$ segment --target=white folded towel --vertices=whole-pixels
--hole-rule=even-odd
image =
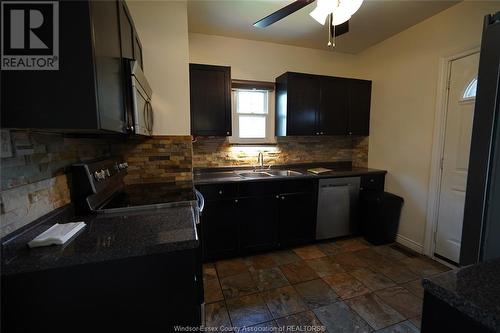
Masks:
[[[55,245],[61,245],[65,243],[79,231],[87,225],[83,222],[73,222],[75,223],[55,224],[47,230],[36,237],[27,244],[31,248],[44,246]]]

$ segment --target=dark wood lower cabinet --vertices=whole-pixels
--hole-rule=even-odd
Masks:
[[[266,184],[262,183],[242,184],[236,193],[230,198],[217,198],[213,193],[227,193],[221,189],[223,185],[203,186],[197,187],[206,198],[212,198],[206,201],[204,210],[201,217],[202,225],[202,241],[204,253],[204,260],[212,260],[250,254],[279,248],[307,243],[314,240],[316,217],[316,188],[314,181],[300,182],[284,181],[279,184],[267,182]],[[285,193],[292,187],[294,193]],[[260,196],[261,191],[268,191]]]
[[[201,310],[198,285],[195,279],[198,263],[195,249],[158,254],[70,266],[33,272],[3,276],[1,288],[2,295],[1,332],[87,332],[98,331],[121,332],[174,332],[174,326],[179,325],[199,326],[201,322]]]
[[[209,260],[214,259],[233,256],[237,253],[239,244],[238,239],[238,222],[236,204],[236,199],[223,199],[219,200],[207,201],[201,218],[202,224],[202,232],[203,256],[205,260]]]
[[[243,254],[274,249],[278,244],[278,224],[277,203],[278,199],[274,196],[263,196],[261,197],[255,197],[238,199],[237,205],[238,209],[239,236],[240,242],[240,253]]]
[[[280,195],[279,206],[280,245],[285,247],[307,243],[313,241],[315,237],[316,215],[316,197],[314,193],[305,193],[292,193]]]

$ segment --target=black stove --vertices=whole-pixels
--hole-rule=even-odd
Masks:
[[[152,183],[146,184],[134,184],[125,186],[112,197],[108,202],[103,205],[101,209],[111,209],[155,205],[167,203],[191,201],[195,200],[195,197],[192,184]]]
[[[146,183],[125,185],[124,178],[127,174],[128,164],[119,158],[115,158],[72,165],[72,188],[75,203],[80,210],[102,213],[124,212],[133,210],[152,209],[162,208],[193,201],[197,199],[192,182],[176,183]]]

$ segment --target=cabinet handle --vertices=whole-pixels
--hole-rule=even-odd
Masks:
[[[360,191],[363,191],[365,189],[362,187],[360,187]]]
[[[235,199],[234,202],[237,203],[238,203],[238,199]]]
[[[372,183],[375,182],[375,179],[371,178],[373,179],[370,179],[371,184]]]
[[[352,135],[352,132],[349,132],[349,135]]]
[[[279,199],[279,195],[276,195],[276,199]]]
[[[319,135],[319,132],[316,132],[316,135]]]
[[[319,133],[322,135],[325,133],[321,132]]]
[[[226,132],[227,135],[231,135],[230,134],[229,130],[228,132]]]
[[[218,193],[221,195],[222,195],[223,191],[221,190],[220,189]]]
[[[283,200],[285,200],[285,197],[283,196],[280,198]]]

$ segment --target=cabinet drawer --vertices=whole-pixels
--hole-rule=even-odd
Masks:
[[[237,193],[237,184],[216,184],[214,185],[205,185],[197,186],[197,188],[202,194],[206,200],[213,200],[236,197]]]
[[[281,184],[280,189],[280,193],[304,193],[315,192],[317,187],[317,181],[313,180],[291,180],[287,181],[283,181]]]
[[[279,193],[280,186],[280,182],[276,181],[266,181],[262,182],[247,182],[239,184],[238,193],[238,197],[244,197],[259,196],[277,194]]]
[[[374,174],[372,175],[366,175],[361,177],[361,190],[373,190],[384,191],[385,174]]]

